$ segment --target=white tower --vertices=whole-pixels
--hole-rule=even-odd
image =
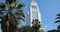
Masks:
[[[34,1],[36,0],[32,0],[30,7],[29,16],[30,14],[29,18],[30,16],[30,26],[32,26],[32,21],[36,19],[38,19],[41,23],[41,14],[40,14],[38,6],[36,2]]]
[[[38,19],[40,21],[40,25],[42,25],[41,22],[41,14],[40,14],[38,6],[36,2],[34,1],[36,0],[32,0],[31,4],[30,5],[30,11],[28,13],[27,18],[26,16],[27,20],[26,24],[32,26],[32,24],[33,20]],[[45,28],[40,27],[42,28],[38,29],[40,30],[40,32],[42,32],[42,31],[45,32]]]

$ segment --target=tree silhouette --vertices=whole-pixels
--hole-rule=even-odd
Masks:
[[[32,26],[35,31],[35,32],[39,32],[38,31],[40,27],[40,21],[37,19],[36,19],[34,20],[33,20],[32,24],[34,25]]]
[[[21,26],[23,27],[19,28],[19,32],[34,32],[34,29],[30,26]]]
[[[55,16],[57,16],[55,23],[58,23],[59,24],[57,28],[59,29],[57,30],[50,30],[47,32],[60,32],[60,13],[59,13]]]
[[[19,20],[24,20],[25,18],[25,16],[22,9],[21,8],[25,6],[22,4],[18,4],[18,0],[6,0],[6,2],[4,3],[0,3],[0,16],[2,16],[2,22],[1,26],[2,32],[17,32],[17,25],[19,24]],[[12,11],[17,11],[15,13]],[[6,15],[3,14],[7,13],[6,14]],[[18,16],[20,17],[15,17]]]
[[[57,14],[56,22],[54,23],[59,23],[58,30],[59,32],[60,30],[60,13]]]

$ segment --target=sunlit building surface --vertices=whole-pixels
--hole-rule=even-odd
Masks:
[[[31,4],[30,5],[30,11],[29,11],[27,16],[28,18],[28,20],[26,24],[28,25],[28,23],[31,27],[32,25],[32,21],[36,19],[37,19],[41,22],[41,16],[37,3],[36,4],[35,0],[32,0]],[[42,23],[40,23],[40,24],[41,24]]]
[[[27,16],[27,20],[26,24],[30,26],[32,26],[32,24],[33,20],[37,19],[41,22],[39,23],[42,27],[41,18],[41,14],[39,10],[38,5],[35,0],[32,0],[31,4],[30,5],[30,11],[29,11]],[[40,30],[40,32],[42,32],[42,31],[45,32],[45,29],[43,28],[38,29]]]

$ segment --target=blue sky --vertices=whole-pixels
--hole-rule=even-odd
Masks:
[[[56,14],[60,12],[60,0],[35,0],[37,3],[39,7],[40,12],[42,17],[41,16],[42,20],[41,23],[42,21],[42,27],[43,27],[47,30],[57,29],[57,25],[59,25],[54,23],[55,22]],[[19,3],[21,3],[25,4],[25,7],[23,9],[25,14],[27,14],[27,13],[29,10],[30,4],[32,0],[20,0]],[[25,22],[22,22],[22,25],[25,25]],[[4,2],[4,0],[1,0],[1,2]]]
[[[60,0],[36,0],[37,3],[39,7],[40,12],[42,17],[41,16],[42,20],[41,23],[42,21],[42,27],[43,27],[47,30],[57,29],[57,24],[53,23],[57,20],[55,20],[56,16],[56,14],[60,12],[60,3],[59,5],[60,1]],[[24,3],[26,5],[24,9],[24,13],[25,11],[26,15],[29,10],[30,4],[32,0],[21,0],[20,3]]]

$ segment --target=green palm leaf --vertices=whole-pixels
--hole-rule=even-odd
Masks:
[[[58,19],[60,19],[60,17],[55,18]]]
[[[16,12],[16,16],[17,15],[21,16],[25,18],[25,16],[23,12],[23,10],[20,10]]]
[[[6,0],[6,4],[8,2],[10,4],[12,4],[14,1],[14,3],[18,1],[19,0]]]
[[[58,17],[55,19],[58,20],[54,23],[59,23],[60,21],[60,13],[57,14]]]
[[[25,4],[19,4],[18,6],[17,4],[17,9],[19,9],[25,6],[23,5]]]
[[[60,13],[58,13],[57,16],[60,16]]]
[[[56,23],[60,22],[60,20],[58,20],[54,23]]]
[[[33,20],[32,24],[34,25],[32,26],[34,30],[35,28],[36,32],[40,27],[42,25],[38,24],[40,23],[38,19],[34,19],[36,20]]]
[[[19,24],[19,20],[25,20],[25,15],[24,15],[23,10],[18,10],[21,9],[23,7],[23,4],[19,4],[17,5],[17,2],[18,0],[6,0],[6,3],[5,4],[0,4],[1,11],[0,11],[1,13],[0,14],[3,15],[3,12],[2,11],[6,11],[4,9],[6,9],[7,10],[7,14],[5,15],[5,17],[3,17],[3,21],[2,21],[3,23],[2,23],[2,29],[5,32],[6,31],[6,32],[13,32],[14,30],[16,30],[18,24]],[[3,24],[8,22],[9,25],[9,28],[5,30],[6,27],[3,26],[8,24]],[[17,12],[13,14],[12,12],[14,11],[15,8],[15,12],[17,10]],[[17,15],[20,16],[19,18],[15,17],[15,14],[17,16]],[[11,29],[13,29],[12,31]],[[6,7],[8,7],[6,8]],[[7,9],[7,8],[9,8]],[[11,23],[13,23],[11,24]],[[13,5],[12,5],[13,4]],[[6,6],[5,5],[6,5]],[[15,28],[14,28],[15,27]],[[16,32],[16,31],[15,31]]]
[[[0,8],[4,9],[6,7],[5,4],[1,3],[0,4]]]

